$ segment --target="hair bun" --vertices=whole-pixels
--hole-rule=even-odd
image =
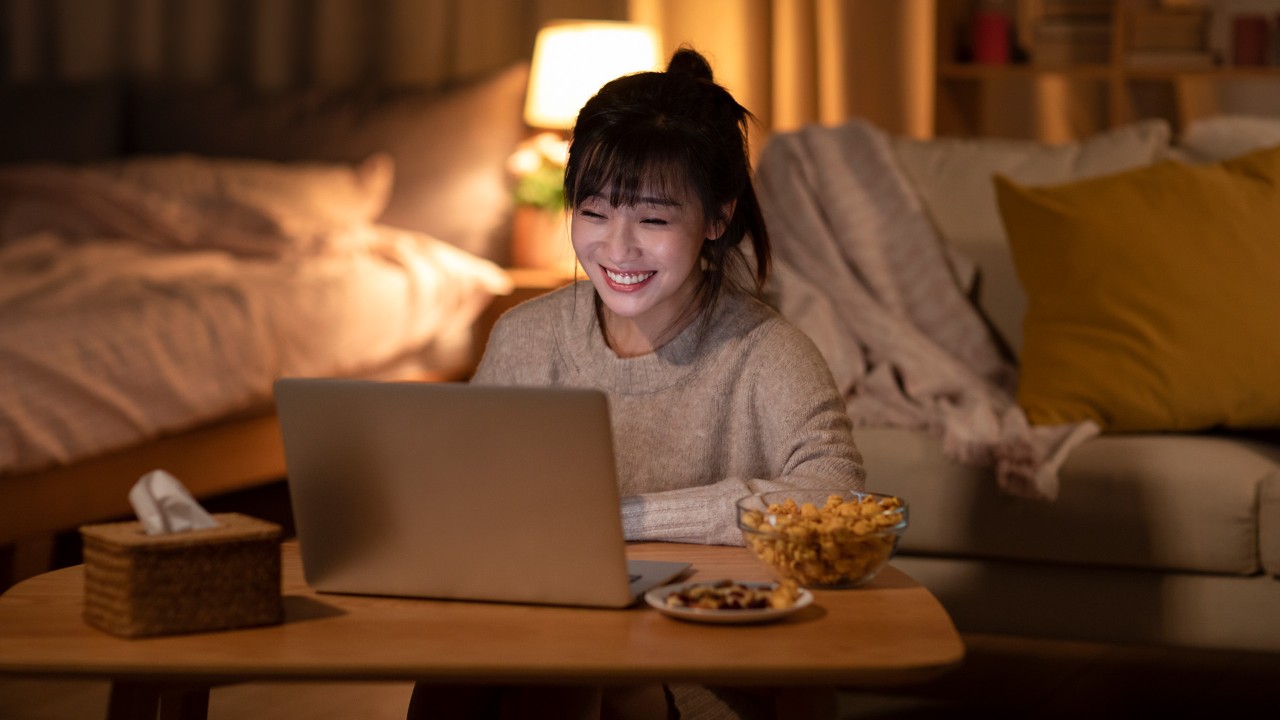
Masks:
[[[666,72],[672,74],[681,74],[691,76],[697,79],[709,81],[713,81],[713,74],[711,66],[701,54],[689,47],[682,47],[675,52],[669,61]]]

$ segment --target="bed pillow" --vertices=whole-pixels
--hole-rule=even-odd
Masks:
[[[376,221],[387,205],[393,179],[393,163],[389,155],[377,153],[356,164],[307,162],[287,163],[247,159],[211,158],[187,154],[141,157],[93,166],[98,170],[150,196],[160,196],[205,207],[232,208],[266,218],[277,232],[289,238],[305,240]]]
[[[379,151],[391,155],[396,169],[393,188],[380,222],[433,235],[477,255],[501,262],[509,259],[509,235],[513,206],[511,181],[505,163],[527,132],[521,118],[529,64],[521,62],[503,70],[442,88],[373,91],[353,90],[301,90],[253,92],[227,87],[185,88],[139,87],[131,98],[132,123],[127,134],[131,152],[152,154],[181,152],[290,161],[358,162]]]
[[[1222,115],[1190,122],[1180,138],[1179,145],[1192,161],[1209,162],[1232,158],[1259,149],[1280,145],[1280,118],[1242,115]]]
[[[371,217],[376,217],[385,203],[391,176],[389,159],[375,156],[358,166],[278,163],[172,156],[84,164],[48,163],[0,164],[0,245],[34,234],[52,233],[74,242],[128,239],[135,242],[173,249],[221,249],[237,255],[278,258],[298,253],[313,253],[366,242]]]
[[[1273,381],[1280,354],[1275,308],[1280,307],[1280,246],[1276,239],[1280,209],[1280,147],[1276,147],[1212,165],[1192,165],[1171,161],[1114,175],[1049,187],[1028,187],[999,176],[996,181],[998,201],[1018,272],[1029,296],[1017,400],[1034,424],[1054,424],[1093,420],[1109,431],[1165,431],[1280,426],[1280,384]]]
[[[988,138],[978,139],[943,138],[928,140],[894,138],[894,154],[944,241],[979,265],[980,271],[976,303],[1014,354],[1020,346],[1026,299],[1013,267],[992,184],[992,177],[998,173],[1024,184],[1054,184],[1144,166],[1160,158],[1170,142],[1171,129],[1164,120],[1146,120],[1097,134],[1079,142],[1052,144],[1029,140]]]

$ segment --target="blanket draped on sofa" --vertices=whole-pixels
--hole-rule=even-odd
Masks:
[[[757,176],[760,199],[771,234],[775,260],[772,293],[783,314],[812,337],[824,354],[846,399],[855,425],[922,429],[941,437],[945,453],[960,462],[994,466],[999,487],[1012,495],[1054,500],[1058,489],[1058,470],[1070,450],[1100,430],[1093,423],[1032,427],[1015,401],[1016,367],[1002,356],[984,320],[963,290],[963,263],[949,253],[894,158],[888,137],[872,124],[859,120],[833,127],[813,126],[774,136],[760,157]]]

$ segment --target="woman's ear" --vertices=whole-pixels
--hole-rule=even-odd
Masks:
[[[721,237],[724,233],[736,207],[736,199],[722,205],[717,216],[711,219],[707,226],[707,239],[712,240]]]

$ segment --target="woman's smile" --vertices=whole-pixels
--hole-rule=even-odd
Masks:
[[[623,292],[630,292],[639,290],[652,278],[656,275],[656,271],[646,271],[642,272],[613,270],[608,268],[601,267],[611,286],[616,290]]]

